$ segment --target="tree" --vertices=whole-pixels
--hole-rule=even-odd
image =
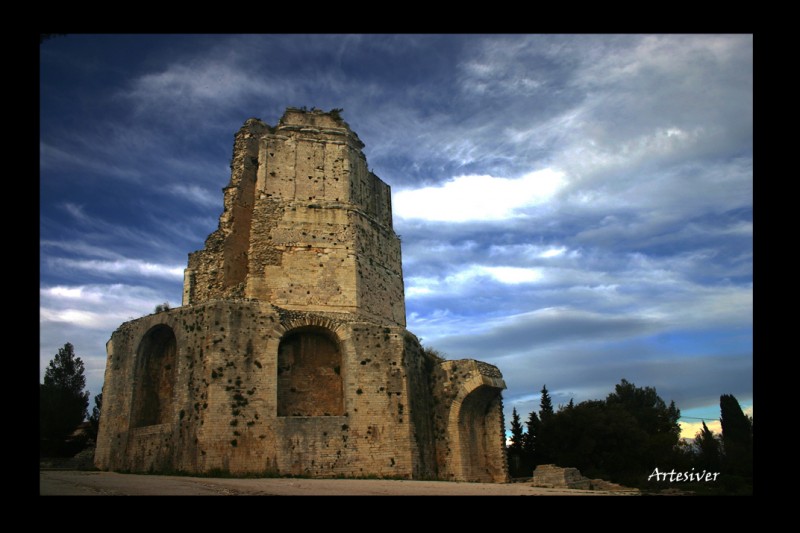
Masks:
[[[170,310],[170,306],[168,302],[163,302],[165,303],[159,304],[154,308],[154,313],[159,313],[163,312],[168,311]]]
[[[646,450],[643,457],[647,458],[646,462],[655,468],[659,464],[667,464],[680,437],[680,426],[678,422],[680,417],[680,412],[672,401],[668,406],[658,395],[655,387],[637,387],[623,378],[606,400],[607,405],[617,405],[633,416],[639,427],[647,436]]]
[[[523,448],[525,452],[531,455],[535,453],[537,445],[537,437],[541,423],[535,411],[531,411],[526,422],[526,433],[523,439]]]
[[[551,398],[545,384],[541,392],[540,406],[539,417],[542,422],[546,422],[554,413],[554,411]]]
[[[518,453],[521,452],[523,444],[523,431],[520,419],[515,407],[512,409],[511,432],[511,442],[510,449]]]
[[[655,467],[663,468],[673,462],[676,447],[679,441],[680,427],[677,423],[680,413],[673,403],[667,404],[660,398],[653,387],[639,388],[623,379],[605,400],[590,400],[562,409],[546,418],[542,418],[537,439],[537,451],[545,455],[544,462],[553,462],[560,466],[579,468],[586,477],[598,477],[632,486],[643,485]]]
[[[752,424],[749,418],[744,414],[738,401],[733,395],[725,394],[720,397],[720,404],[723,447],[726,467],[729,472],[747,477],[752,476],[753,464],[752,429]]]
[[[646,479],[641,467],[642,457],[646,442],[646,434],[641,430],[633,417],[618,405],[609,405],[601,400],[588,400],[554,414],[545,426],[548,446],[549,460],[560,466],[577,468],[587,477],[596,477],[616,482],[629,483],[633,478]]]
[[[535,410],[530,412],[529,416],[526,422],[526,432],[523,438],[523,462],[524,468],[528,471],[532,471],[540,462],[540,458],[538,438],[541,423]]]
[[[54,359],[50,361],[48,367],[45,372],[44,381],[44,386],[52,386],[66,390],[75,395],[83,395],[87,401],[88,407],[88,394],[83,391],[85,386],[84,365],[80,357],[75,357],[72,343],[66,343],[58,352]]]
[[[65,442],[68,437],[86,417],[89,393],[83,390],[85,386],[84,365],[80,357],[75,357],[72,344],[66,343],[49,364],[45,372],[44,383],[40,385],[40,452],[47,454],[59,454],[65,452]]]
[[[519,415],[514,407],[512,411],[511,430],[511,442],[508,448],[509,454],[509,461],[510,473],[512,477],[519,477],[522,465],[523,445],[523,431]]]
[[[102,406],[102,400],[103,394],[101,391],[94,399],[95,405],[92,410],[92,412],[88,419],[90,423],[90,437],[96,441],[97,436],[99,427],[99,423]]]
[[[695,438],[695,444],[699,454],[698,458],[699,466],[709,471],[718,472],[720,469],[720,443],[714,434],[703,421],[702,424],[702,430],[698,432]]]
[[[539,427],[537,428],[536,445],[536,464],[546,464],[552,462],[555,456],[551,451],[559,445],[552,437],[549,426],[549,422],[553,419],[554,411],[551,398],[545,384],[541,391],[539,415]]]

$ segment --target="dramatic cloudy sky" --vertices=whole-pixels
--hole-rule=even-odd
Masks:
[[[275,125],[286,107],[344,108],[343,117],[364,142],[370,168],[392,187],[395,229],[402,239],[409,330],[451,358],[474,357],[499,366],[509,387],[504,394],[507,422],[513,406],[524,416],[538,405],[540,388],[546,383],[557,405],[605,397],[622,378],[656,390],[683,410],[686,433],[693,433],[697,418],[717,419],[719,394],[732,393],[751,412],[753,401],[753,38],[747,35],[458,35],[104,36],[70,35],[46,40],[40,48],[40,360],[41,370],[65,342],[71,342],[86,364],[90,392],[101,391],[107,339],[122,322],[151,312],[161,302],[180,305],[187,253],[201,248],[222,210],[221,188],[228,183],[233,135],[249,116]]]

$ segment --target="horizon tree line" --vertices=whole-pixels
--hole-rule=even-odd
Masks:
[[[646,479],[654,469],[689,471],[693,469],[720,472],[730,491],[752,491],[753,460],[752,419],[744,414],[739,403],[733,395],[723,394],[720,398],[722,433],[716,436],[704,422],[694,441],[686,442],[680,438],[680,411],[672,400],[668,405],[652,387],[637,387],[623,378],[604,400],[589,400],[576,404],[571,399],[568,404],[554,409],[551,397],[546,385],[542,387],[538,412],[532,409],[524,424],[515,406],[512,410],[510,437],[507,449],[509,473],[512,478],[530,478],[536,466],[544,464],[578,468],[585,477],[604,479],[634,487],[652,486]]]

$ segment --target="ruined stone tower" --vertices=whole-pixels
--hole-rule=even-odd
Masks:
[[[184,280],[183,306],[124,323],[109,339],[103,406],[95,460],[98,468],[117,470],[300,474],[317,477],[364,476],[489,481],[506,481],[501,391],[506,387],[496,367],[473,360],[442,361],[427,355],[406,328],[400,242],[392,227],[390,188],[368,169],[359,138],[336,113],[289,108],[275,128],[250,118],[235,136],[231,181],[224,191],[224,208],[217,230],[207,238],[204,249],[190,254]]]

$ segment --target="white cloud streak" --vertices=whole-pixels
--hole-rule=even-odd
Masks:
[[[40,290],[40,372],[42,376],[49,361],[66,342],[71,342],[86,366],[87,388],[95,394],[99,393],[102,385],[106,359],[105,344],[113,330],[126,321],[152,313],[157,304],[172,300],[173,305],[181,300],[179,289],[172,295],[146,287],[116,283],[111,284],[57,285],[43,285]]]
[[[204,207],[221,207],[222,202],[220,193],[214,193],[202,187],[195,185],[172,184],[167,188],[170,192],[179,197],[190,201]]]
[[[457,177],[440,186],[400,191],[394,194],[393,206],[396,216],[403,218],[412,218],[436,221],[463,222],[473,220],[501,220],[521,216],[520,210],[546,202],[550,198],[563,186],[563,174],[547,169],[530,173],[517,179],[511,179],[486,175],[474,175]]]
[[[155,277],[176,280],[183,278],[183,272],[185,267],[177,265],[168,265],[153,263],[135,259],[121,259],[112,261],[56,258],[50,258],[49,263],[54,270],[61,269],[73,269],[85,271],[99,275],[130,276]]]

